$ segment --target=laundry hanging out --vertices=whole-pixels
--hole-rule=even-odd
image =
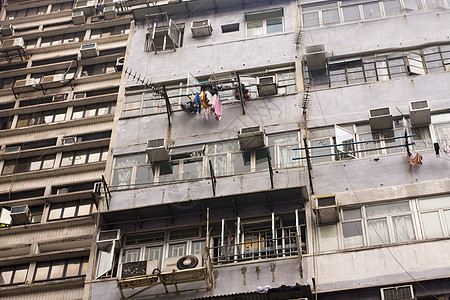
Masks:
[[[409,146],[407,131],[405,130],[404,136],[405,140],[405,145],[407,152],[407,157],[409,162],[411,166],[416,165],[422,165],[422,161],[423,157],[420,153],[416,153],[416,154],[414,157],[410,151]]]
[[[191,100],[186,103],[181,105],[182,110],[189,113],[196,113],[200,115],[206,119],[214,118],[219,121],[221,120],[222,116],[222,105],[218,94],[218,90],[210,87],[202,87],[202,92],[191,95]]]

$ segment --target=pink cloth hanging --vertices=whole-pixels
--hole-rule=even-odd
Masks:
[[[220,120],[222,115],[222,105],[218,96],[216,95],[214,95],[215,99],[214,100],[215,113],[218,120]]]

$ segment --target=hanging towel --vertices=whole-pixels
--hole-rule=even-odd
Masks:
[[[194,104],[198,104],[198,113],[201,113],[201,108],[202,104],[201,102],[199,93],[197,92],[195,95],[193,102],[194,100]]]
[[[213,98],[215,109],[216,119],[219,120],[221,119],[222,115],[222,105],[218,96],[216,95],[214,95]]]
[[[414,158],[413,158],[407,154],[410,165],[422,165],[422,158],[423,158],[421,154],[419,153],[417,153]]]

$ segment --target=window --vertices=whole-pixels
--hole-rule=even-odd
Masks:
[[[46,14],[47,10],[47,5],[45,6],[33,7],[31,8],[14,11],[8,11],[6,17],[7,20],[13,19],[26,17],[40,15]]]
[[[416,199],[405,201],[387,203],[387,204],[366,205],[358,208],[346,208],[339,210],[340,220],[339,224],[322,225],[318,227],[319,251],[330,251],[342,249],[348,249],[369,246],[373,246],[413,241],[420,239],[425,239],[444,238],[450,236],[450,196],[444,196]],[[420,219],[420,224],[415,221]]]
[[[5,175],[21,173],[32,171],[44,170],[53,168],[55,159],[55,155],[54,154],[50,155],[45,155],[37,157],[32,157],[15,160],[9,160],[5,161],[3,168],[2,175]]]
[[[296,157],[300,157],[300,152],[293,151],[292,149],[300,147],[299,142],[298,132],[293,132],[289,133],[268,135],[268,145],[276,145],[271,149],[272,167],[277,168],[283,168],[288,167],[297,166],[301,164],[300,160],[292,160]]]
[[[222,30],[222,33],[226,33],[239,31],[239,23],[235,23],[231,24],[223,25],[221,26]]]
[[[73,1],[69,1],[71,2],[56,3],[52,4],[51,11],[51,13],[63,11],[72,9],[73,5]]]
[[[74,201],[62,203],[51,204],[48,220],[55,220],[69,218],[77,217],[86,216],[92,213],[96,212],[96,206],[92,199],[86,199],[84,200]]]
[[[62,156],[61,162],[61,166],[70,166],[89,163],[97,162],[102,161],[106,161],[108,153],[108,148],[99,148],[83,150],[80,150],[72,152],[64,152]]]
[[[84,38],[85,32],[83,31],[81,32],[72,33],[61,35],[47,37],[43,37],[40,46],[43,47],[68,43],[73,42],[79,42],[84,40]]]
[[[26,278],[28,271],[29,265],[20,265],[18,266],[14,266],[4,267],[0,268],[0,286],[7,285],[21,284],[25,283]]]
[[[106,74],[114,73],[116,72],[115,67],[115,62],[104,62],[106,63],[102,63],[93,65],[85,65],[82,70],[81,77]]]
[[[15,77],[0,78],[0,88],[3,89],[8,89],[13,88],[14,84],[15,86],[16,81],[26,79],[26,75],[24,75]]]
[[[69,278],[76,277],[85,276],[88,266],[88,257],[81,258],[74,258],[62,260],[53,261],[49,262],[41,262],[37,263],[33,281],[35,282]]]
[[[14,116],[9,116],[5,117],[1,117],[0,120],[0,130],[10,129],[12,125],[12,123]]]
[[[101,38],[107,37],[120,34],[125,34],[129,32],[129,24],[124,24],[126,25],[119,25],[112,27],[103,28],[97,29],[92,29],[91,32],[90,39]]]
[[[51,123],[64,121],[66,116],[66,109],[58,109],[60,110],[47,111],[23,115],[19,115],[18,122],[16,127],[18,128],[36,125],[47,124]]]
[[[275,9],[271,10],[262,12],[248,13],[246,15],[246,37],[252,37],[267,34],[275,33],[283,31],[283,9]]]
[[[98,116],[110,114],[114,114],[115,108],[115,102],[108,102],[104,103],[101,103],[84,106],[78,106],[74,107],[72,115],[72,119],[80,119],[82,118]]]
[[[176,24],[171,20],[169,20],[169,26],[159,26],[148,31],[146,35],[146,39],[145,48],[147,52],[153,52],[157,53],[159,51],[174,50],[177,48],[182,47],[182,45],[184,34],[184,24]]]

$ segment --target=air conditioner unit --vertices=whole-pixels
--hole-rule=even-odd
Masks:
[[[258,95],[261,97],[275,95],[278,93],[277,89],[276,76],[265,76],[261,77],[258,77],[258,86],[257,84]]]
[[[62,74],[55,74],[53,75],[47,75],[42,78],[41,84],[46,84],[55,82],[59,82],[63,80],[64,79],[64,75]]]
[[[117,17],[117,11],[115,6],[108,6],[103,8],[103,13],[105,20],[109,20],[116,19]]]
[[[12,25],[10,24],[4,24],[6,25],[1,25],[0,30],[1,35],[4,37],[14,35],[14,29]]]
[[[21,37],[16,37],[18,38],[7,39],[2,42],[2,48],[24,48],[24,39]]]
[[[241,150],[249,150],[264,147],[265,145],[264,137],[265,135],[264,131],[260,126],[257,126],[253,127],[241,128],[238,134],[238,137]]]
[[[69,193],[69,188],[65,187],[67,188],[59,188],[56,190],[56,194],[58,195],[65,194]]]
[[[96,9],[97,1],[93,0],[78,0],[75,5],[74,10],[75,11],[83,11],[83,12],[86,16],[95,14],[96,13]]]
[[[168,144],[166,139],[156,139],[152,140],[148,140],[146,151],[150,162],[152,163],[157,162],[168,161],[169,157]]]
[[[67,100],[68,96],[68,95],[69,94],[66,93],[62,94],[56,95],[52,97],[52,102],[58,102]]]
[[[323,44],[307,46],[305,46],[305,56],[309,71],[310,70],[318,70],[325,69],[326,67],[326,54],[325,47]]]
[[[372,132],[373,131],[392,129],[393,129],[393,118],[390,112],[390,108],[388,107],[384,107],[386,108],[373,109],[369,111],[369,121]]]
[[[191,25],[191,29],[193,37],[197,37],[208,36],[212,34],[212,30],[213,30],[209,19],[205,19],[207,20],[193,21]]]
[[[32,86],[38,83],[39,81],[39,79],[35,80],[34,78],[31,78],[27,79],[21,79],[16,81],[14,85],[14,88],[30,86]]]
[[[26,224],[31,222],[31,213],[29,209],[28,205],[22,205],[18,206],[12,206],[10,215],[15,225],[21,225]]]
[[[403,285],[405,286],[401,286],[382,288],[380,289],[381,295],[381,299],[384,300],[406,299],[415,299],[412,285]]]
[[[410,118],[411,125],[416,126],[427,125],[431,123],[431,116],[430,107],[428,101],[429,100],[420,100],[418,101],[413,101],[409,102],[409,106]]]
[[[5,149],[5,153],[8,153],[17,152],[21,150],[21,146],[12,146],[8,147],[8,145]]]
[[[318,218],[319,224],[336,223],[339,221],[338,207],[337,206],[336,199],[334,195],[329,195],[325,196],[318,196],[316,199],[316,207],[314,211],[316,214]]]
[[[86,93],[74,93],[73,99],[82,99],[86,97]]]
[[[74,25],[80,25],[85,24],[86,20],[86,17],[83,11],[76,11],[72,13],[72,21]]]
[[[90,44],[85,44],[80,47],[80,51],[81,55],[82,58],[86,58],[95,57],[99,55],[99,51],[96,43],[88,43]]]
[[[77,142],[77,138],[76,136],[72,136],[70,137],[66,137],[62,138],[62,145],[66,145],[73,144]]]
[[[193,255],[185,255],[185,256],[165,258],[163,267],[162,268],[162,273],[168,273],[185,270],[189,270],[201,268],[203,267],[202,255],[200,254],[197,254]]]
[[[121,58],[117,58],[116,62],[115,67],[116,72],[121,72],[123,69],[125,57],[119,57]]]
[[[97,236],[97,240],[96,243],[97,243],[99,247],[101,247],[107,244],[115,241],[119,241],[121,237],[121,233],[120,229],[113,229],[115,230],[110,230],[100,231]]]
[[[120,278],[126,278],[145,275],[151,275],[155,269],[158,269],[158,261],[156,260],[148,260],[144,261],[139,261],[135,262],[123,263],[121,267],[121,274]],[[152,282],[157,282],[157,276],[154,281]]]

